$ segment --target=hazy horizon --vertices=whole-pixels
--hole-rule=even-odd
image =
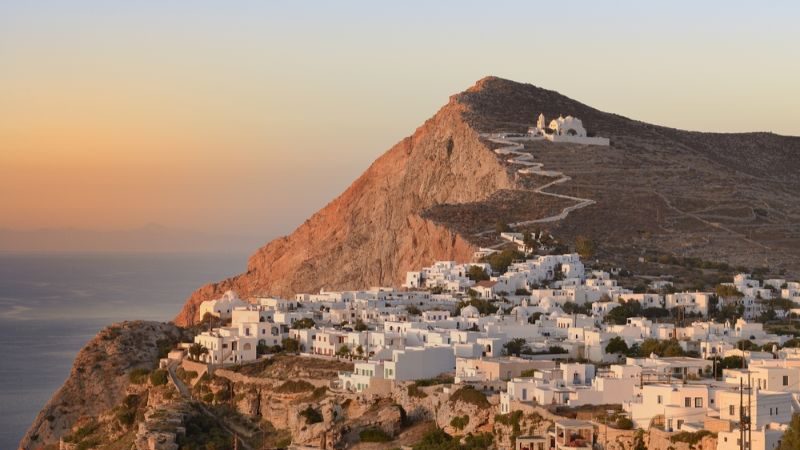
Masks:
[[[139,2],[120,4],[85,2],[0,3],[0,55],[5,63],[0,75],[0,191],[9,193],[0,204],[0,229],[75,228],[85,230],[125,230],[151,223],[202,233],[269,238],[286,234],[344,190],[373,160],[424,122],[454,95],[484,76],[494,75],[547,88],[597,108],[647,122],[684,129],[727,132],[767,131],[800,136],[799,94],[794,81],[800,77],[800,58],[794,45],[800,36],[794,24],[800,5],[771,3],[755,8],[745,2],[726,2],[723,6],[682,2],[659,5],[625,2],[612,5],[529,3],[406,2],[399,6],[358,2],[308,4],[244,2],[236,4]]]

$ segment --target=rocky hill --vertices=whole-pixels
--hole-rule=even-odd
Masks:
[[[122,403],[130,384],[129,375],[135,369],[151,370],[158,360],[159,353],[173,347],[180,340],[180,330],[172,324],[136,321],[111,325],[96,335],[76,356],[72,370],[66,382],[51,398],[37,416],[20,443],[20,449],[37,449],[58,444],[59,439],[71,433],[74,426],[82,420],[95,418]]]
[[[189,298],[176,320],[179,325],[196,322],[199,303],[233,289],[243,296],[255,294],[289,296],[298,292],[400,284],[406,271],[442,258],[466,262],[483,242],[475,233],[500,220],[519,222],[547,216],[570,205],[569,201],[531,191],[548,180],[519,175],[516,168],[492,150],[498,146],[482,137],[481,133],[525,130],[541,112],[550,117],[571,115],[579,117],[590,132],[612,139],[611,147],[602,147],[536,142],[525,146],[547,169],[561,171],[572,180],[548,188],[550,192],[589,198],[596,203],[543,226],[566,242],[581,234],[598,242],[601,253],[633,256],[648,252],[695,256],[753,267],[764,265],[783,268],[792,274],[800,274],[800,201],[800,181],[795,175],[800,167],[800,138],[763,133],[724,134],[691,132],[652,125],[594,109],[555,92],[490,76],[456,96],[427,122],[379,158],[347,190],[290,234],[266,244],[251,257],[245,274],[202,287]]]

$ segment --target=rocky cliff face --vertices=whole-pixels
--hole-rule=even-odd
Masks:
[[[399,284],[407,270],[417,269],[438,259],[468,260],[479,242],[469,230],[471,222],[482,227],[502,217],[486,219],[497,211],[514,210],[508,221],[547,217],[570,201],[533,192],[533,185],[548,182],[518,175],[515,169],[490,149],[490,143],[480,138],[480,132],[523,131],[543,112],[548,119],[567,114],[581,118],[588,131],[611,139],[611,147],[542,143],[525,145],[547,169],[562,172],[572,180],[547,188],[550,192],[592,199],[595,203],[545,227],[568,243],[577,235],[586,235],[602,243],[601,249],[633,257],[651,251],[752,266],[768,264],[800,276],[800,213],[796,201],[800,188],[796,173],[800,168],[800,138],[763,133],[718,134],[690,132],[648,124],[597,110],[552,91],[489,76],[464,92],[453,96],[448,104],[411,135],[384,154],[342,194],[289,235],[271,242],[251,256],[246,273],[199,289],[188,300],[175,322],[186,325],[196,321],[198,304],[232,289],[242,296],[257,294],[284,296],[327,289],[355,289]]]
[[[99,333],[78,353],[69,377],[65,383],[53,396],[40,412],[20,443],[20,449],[37,449],[49,444],[58,443],[59,438],[69,434],[73,426],[82,418],[96,417],[120,404],[125,397],[129,383],[128,374],[135,368],[152,369],[158,359],[159,349],[169,348],[178,341],[180,333],[177,327],[171,324],[136,321],[111,325]]]
[[[443,258],[464,261],[468,260],[476,248],[463,237],[420,216],[425,209],[437,204],[475,202],[486,198],[499,189],[515,187],[514,176],[483,143],[478,133],[464,121],[465,106],[454,98],[411,136],[401,141],[382,156],[342,194],[300,226],[289,236],[274,240],[256,252],[250,259],[247,272],[236,277],[203,287],[194,293],[176,319],[180,325],[195,321],[199,303],[232,288],[242,296],[259,293],[286,296],[301,292],[313,292],[321,288],[334,289],[357,288],[400,283],[405,272]]]

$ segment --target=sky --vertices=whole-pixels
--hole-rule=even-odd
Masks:
[[[657,124],[704,131],[767,131],[800,136],[800,3],[724,1],[692,2],[533,2],[405,1],[401,2],[171,1],[0,1],[0,228],[23,230],[66,227],[96,230],[119,230],[153,224],[205,232],[273,237],[287,233],[344,190],[374,159],[421,124],[454,95],[486,75],[495,75],[548,88],[600,109]]]

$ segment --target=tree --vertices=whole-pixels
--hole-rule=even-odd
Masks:
[[[528,317],[528,322],[531,324],[535,324],[536,322],[543,314],[542,312],[535,312]]]
[[[348,356],[350,354],[350,350],[348,346],[345,344],[340,347],[336,353],[337,356],[341,356],[344,357]]]
[[[616,336],[610,340],[605,349],[606,353],[613,354],[627,354],[629,350],[628,346],[624,339],[618,336]]]
[[[776,319],[777,318],[777,314],[774,308],[770,306],[768,309],[761,314],[760,315],[757,320],[758,322],[765,323]]]
[[[498,234],[500,233],[509,232],[511,231],[511,227],[506,223],[500,220],[498,220],[495,225],[495,229]]]
[[[525,247],[526,252],[531,253],[536,252],[536,241],[531,232],[525,232],[523,236],[523,243]]]
[[[576,250],[582,258],[587,259],[591,258],[594,254],[596,250],[596,246],[594,242],[590,239],[584,236],[578,236],[575,242]]]
[[[744,367],[742,358],[739,356],[730,356],[723,358],[717,358],[716,367],[716,377],[721,377],[724,369],[739,369]]]
[[[492,303],[484,299],[473,298],[468,301],[460,301],[456,306],[455,315],[459,315],[462,308],[469,306],[473,306],[478,309],[479,313],[482,315],[488,315],[493,314],[497,312],[499,308]]]
[[[188,352],[192,359],[199,360],[201,355],[208,354],[208,349],[198,343],[194,343],[189,347]]]
[[[629,317],[636,317],[640,315],[642,311],[641,304],[635,300],[623,301],[625,300],[620,300],[620,305],[610,310],[605,317],[604,320],[609,323],[620,325],[626,324]]]
[[[643,340],[638,352],[639,356],[646,357],[651,354],[655,354],[663,357],[684,356],[685,353],[680,344],[676,339],[665,340],[661,340],[650,338]]]
[[[734,285],[728,285],[718,284],[715,289],[716,294],[720,297],[736,297],[741,298],[744,294],[738,291]]]
[[[576,303],[572,302],[565,302],[562,307],[563,311],[568,314],[580,314],[591,315],[592,311],[591,310],[591,303],[585,303],[580,305]]]
[[[514,338],[503,345],[506,354],[510,356],[518,356],[522,353],[527,349],[529,351],[526,340],[522,338]]]
[[[356,352],[359,356],[363,356],[364,352],[364,349],[362,345],[358,345],[355,350]]]
[[[649,307],[642,310],[642,315],[648,319],[652,319],[670,316],[670,311],[664,308],[656,307]]]
[[[793,416],[788,428],[784,433],[781,439],[781,443],[777,450],[797,450],[800,446],[800,414],[796,413]]]
[[[647,450],[647,446],[644,442],[644,430],[642,429],[638,429],[635,434],[633,445],[633,450]]]
[[[406,308],[407,313],[411,315],[421,315],[421,311],[417,306],[413,305],[407,305]]]
[[[312,328],[316,325],[315,324],[314,320],[310,318],[304,318],[294,322],[291,327],[291,328],[296,329],[305,329]]]
[[[492,268],[492,270],[498,273],[505,273],[513,261],[519,259],[524,259],[525,255],[517,250],[510,249],[506,249],[487,256],[481,259],[481,262],[488,262]]]
[[[362,319],[357,319],[353,329],[356,331],[366,331],[369,327],[364,323]]]
[[[471,265],[468,270],[467,277],[473,281],[477,282],[485,280],[489,280],[489,276],[483,267],[476,265]]]
[[[286,338],[282,340],[282,347],[286,352],[295,353],[299,352],[300,348],[299,341],[293,338]]]
[[[736,348],[743,351],[756,351],[760,350],[760,347],[751,341],[747,339],[743,339],[736,342]]]

